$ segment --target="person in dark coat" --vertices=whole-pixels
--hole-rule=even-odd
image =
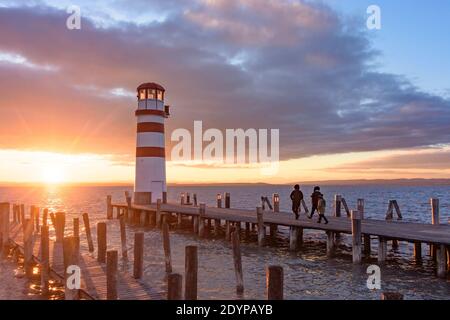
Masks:
[[[299,217],[299,211],[301,203],[301,202],[303,199],[303,194],[300,190],[300,187],[297,183],[294,187],[294,190],[291,192],[290,197],[291,201],[292,199],[292,210],[295,215],[295,218],[298,219]]]
[[[314,187],[314,191],[311,195],[311,199],[312,207],[310,216],[307,217],[311,219],[315,212],[316,211],[320,214],[318,210],[319,204],[319,199],[323,198],[323,194],[320,192],[320,188],[320,187],[318,186]]]

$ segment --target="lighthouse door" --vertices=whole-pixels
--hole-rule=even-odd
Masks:
[[[157,199],[161,199],[162,201],[163,191],[163,181],[151,181],[151,185],[152,199],[154,196],[155,202]]]

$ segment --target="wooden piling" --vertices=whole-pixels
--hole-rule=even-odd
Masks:
[[[49,274],[50,270],[49,257],[49,228],[47,225],[43,225],[41,229],[41,248],[40,252],[41,258],[40,264],[41,270],[40,269],[41,277],[41,287],[42,295],[47,296],[49,292],[49,278],[50,280]]]
[[[264,246],[265,240],[265,228],[263,218],[263,211],[261,207],[257,207],[256,210],[257,216],[258,234],[258,245],[260,246]]]
[[[77,249],[77,243],[79,240],[72,236],[70,237],[63,237],[63,249],[64,271],[65,277],[64,281],[65,291],[65,300],[79,300],[79,286],[77,289],[77,283],[79,279],[76,279],[74,272],[76,272],[68,267],[75,266],[79,267],[79,252]]]
[[[348,206],[344,197],[341,197],[341,203],[345,210],[346,211],[347,217],[351,217],[351,211],[350,211]]]
[[[63,212],[57,212],[56,215],[55,228],[56,238],[56,242],[62,242],[64,237],[65,225],[65,213]]]
[[[33,221],[30,219],[25,219],[24,221],[23,228],[23,232],[24,240],[23,238],[24,248],[24,267],[27,278],[31,278],[33,274],[33,260],[32,256],[33,252]]]
[[[38,233],[40,232],[40,208],[38,207],[34,207],[34,220],[35,228],[35,232]]]
[[[361,253],[361,217],[359,211],[355,210],[351,210],[352,228],[352,255],[353,259],[352,259],[354,264],[358,264],[362,262]]]
[[[142,232],[137,232],[136,234],[135,232],[134,245],[134,262],[133,275],[135,279],[139,279],[142,277],[143,273],[143,269],[144,249],[144,233]]]
[[[294,226],[291,226],[290,229],[290,238],[289,247],[290,251],[294,251],[298,250],[299,244],[299,228]]]
[[[206,205],[203,203],[201,203],[199,208],[198,223],[198,234],[200,238],[204,238],[205,236],[205,218],[204,218],[206,211]]]
[[[328,257],[333,257],[335,253],[335,233],[332,231],[326,231],[327,238],[326,247],[326,252]]]
[[[46,207],[43,211],[43,218],[42,225],[44,226],[48,226],[48,210]]]
[[[25,206],[26,205],[22,204],[20,206],[20,217],[21,223],[24,223],[25,219]]]
[[[107,300],[118,300],[118,254],[117,250],[108,250],[107,253],[106,274],[107,290]]]
[[[193,232],[196,234],[198,234],[199,230],[199,216],[192,216],[193,228]]]
[[[378,237],[378,263],[382,264],[385,263],[387,255],[387,243],[386,239],[382,237]]]
[[[165,191],[163,191],[162,196],[162,202],[163,204],[167,204],[167,192]]]
[[[239,234],[236,230],[232,232],[232,245],[233,257],[234,265],[236,280],[236,292],[241,295],[244,291],[243,273],[242,266],[242,262],[240,244],[240,239]]]
[[[88,213],[83,213],[83,216],[82,214],[85,229],[86,237],[88,245],[88,248],[89,252],[93,252],[94,251],[94,247],[92,238],[90,226],[89,217]]]
[[[162,228],[163,242],[164,251],[165,255],[165,268],[167,273],[171,273],[172,272],[171,253],[170,241],[169,230],[169,226],[167,221],[164,221]]]
[[[197,300],[197,285],[198,263],[198,253],[197,246],[186,246],[185,251],[185,300]]]
[[[121,245],[122,257],[125,260],[129,259],[128,258],[127,239],[126,234],[126,229],[125,218],[126,217],[122,216],[119,218],[120,228]]]
[[[157,199],[156,212],[156,227],[160,228],[161,226],[162,228],[162,219],[161,215],[162,215],[161,209],[161,205],[162,203],[161,199]]]
[[[371,238],[369,234],[365,234],[363,235],[364,245],[364,253],[366,256],[370,256],[371,252]]]
[[[283,292],[284,282],[283,269],[281,266],[277,266],[271,265],[266,268],[266,284],[267,296],[267,300],[283,300]]]
[[[98,262],[103,263],[107,262],[106,261],[107,241],[107,228],[106,223],[100,221],[97,225],[97,243],[98,247],[97,254],[97,258]]]
[[[111,195],[107,195],[106,201],[107,211],[107,219],[113,219],[113,212],[112,201],[112,197]]]
[[[50,215],[51,222],[54,230],[55,232],[56,235],[56,231],[57,227],[55,214],[52,212],[48,215]]]
[[[221,220],[219,219],[214,219],[214,232],[217,236],[220,232]]]
[[[177,213],[177,228],[179,228],[179,230],[182,226],[182,215],[181,213]]]
[[[341,195],[337,194],[335,194],[334,199],[334,216],[337,217],[341,217]]]
[[[225,222],[225,239],[228,241],[232,240],[231,239],[231,222],[227,220]]]
[[[139,226],[144,227],[146,224],[146,218],[147,212],[143,210],[139,210],[141,211],[137,211],[139,216]]]
[[[168,288],[167,299],[170,300],[181,300],[182,298],[182,276],[176,273],[172,273],[168,275]]]
[[[10,203],[6,202],[2,203],[0,203],[0,252],[6,253],[9,243],[9,239],[10,217]]]
[[[197,206],[197,195],[195,192],[193,195],[193,205],[196,206]]]
[[[421,242],[414,242],[414,258],[416,262],[418,262],[422,261],[422,246]]]
[[[439,225],[440,223],[440,216],[439,199],[435,198],[431,198],[430,201],[432,217],[432,225]],[[430,244],[429,248],[430,250],[430,256],[433,256],[431,257],[436,258],[436,246]]]
[[[437,276],[440,278],[444,278],[444,280],[447,276],[447,266],[446,249],[445,245],[441,244],[440,245],[436,245],[436,258],[437,272]]]

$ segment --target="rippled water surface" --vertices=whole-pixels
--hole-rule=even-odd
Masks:
[[[258,248],[255,235],[242,239],[242,252],[245,292],[243,296],[235,294],[235,279],[230,244],[221,237],[198,241],[187,225],[181,230],[171,230],[172,261],[174,272],[184,274],[184,249],[186,245],[197,245],[199,249],[199,299],[263,299],[265,295],[265,267],[270,264],[283,265],[285,278],[285,298],[290,299],[379,299],[381,292],[368,290],[366,286],[367,276],[365,272],[368,265],[376,263],[376,241],[372,240],[372,258],[364,260],[362,266],[353,266],[351,262],[350,239],[345,234],[336,257],[330,259],[326,258],[325,235],[323,231],[305,231],[303,249],[295,254],[288,251],[288,231],[281,228],[275,241],[265,248]],[[448,186],[418,187],[372,186],[327,186],[322,188],[331,210],[333,194],[343,194],[351,208],[355,207],[357,198],[365,198],[365,217],[384,220],[388,202],[392,198],[398,201],[404,220],[431,223],[429,197],[440,198],[441,214],[441,223],[447,223],[449,218],[450,190]],[[132,191],[131,187],[54,187],[0,187],[0,201],[8,201],[12,203],[25,203],[27,207],[32,204],[54,211],[63,211],[67,212],[66,233],[70,234],[72,229],[71,218],[85,212],[89,212],[95,242],[97,222],[106,220],[106,195],[111,194],[114,201],[124,201],[124,190]],[[437,279],[434,275],[435,265],[425,253],[429,250],[423,245],[424,261],[418,266],[412,258],[412,245],[402,242],[399,249],[394,251],[389,245],[388,264],[382,267],[382,290],[403,292],[406,299],[450,299],[450,280]],[[280,193],[282,211],[290,212],[289,196],[290,186],[254,186],[194,187],[179,186],[168,188],[169,201],[177,201],[181,192],[197,193],[198,201],[214,206],[216,193],[231,192],[231,207],[251,209],[258,207],[261,195],[269,196],[273,193]],[[145,229],[145,280],[158,290],[165,291],[164,256],[160,231],[155,229]],[[109,220],[108,225],[108,249],[120,249],[120,234],[117,220]],[[128,227],[128,246],[132,246],[133,233],[143,229],[135,227]],[[302,186],[308,204],[312,186]],[[82,227],[82,250],[88,252]],[[131,262],[122,262],[121,268],[132,268]],[[130,249],[130,261],[134,258]]]

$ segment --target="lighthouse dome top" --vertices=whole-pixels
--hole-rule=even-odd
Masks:
[[[144,83],[138,86],[137,91],[141,90],[142,89],[148,89],[159,90],[164,92],[166,90],[162,86],[156,83],[152,82],[147,82],[149,83]]]

